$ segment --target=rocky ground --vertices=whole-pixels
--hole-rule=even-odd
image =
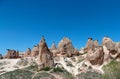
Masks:
[[[55,67],[53,68],[46,67],[39,71],[37,63],[34,61],[38,60],[34,58],[16,59],[6,59],[0,60],[0,79],[118,79],[120,78],[119,73],[120,75],[120,62],[113,60],[109,63],[108,64],[101,67],[102,66],[92,66],[87,62],[80,56],[77,56],[75,57],[66,58],[62,57],[56,57],[54,61],[57,63]]]

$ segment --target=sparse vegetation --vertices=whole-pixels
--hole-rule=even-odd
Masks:
[[[49,67],[45,67],[40,70],[47,71],[51,70],[51,68]]]
[[[96,72],[88,71],[86,72],[84,72],[76,76],[76,79],[103,79],[102,76],[103,75]]]
[[[39,73],[32,79],[57,79],[55,77],[48,73],[44,72],[43,73]]]
[[[5,74],[0,75],[0,79],[31,79],[31,78],[34,73],[26,70],[22,70],[18,69],[18,70],[13,71],[5,73]]]
[[[115,60],[111,61],[110,63],[103,67],[104,72],[105,72],[103,76],[104,79],[120,79],[120,62],[118,62]]]

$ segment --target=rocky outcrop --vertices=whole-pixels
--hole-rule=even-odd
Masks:
[[[24,57],[30,57],[31,55],[31,50],[32,49],[28,48],[24,55]]]
[[[98,40],[94,40],[93,43],[94,43],[94,47],[99,46]]]
[[[33,57],[37,57],[39,54],[39,45],[35,45],[31,52],[31,56]]]
[[[58,49],[61,54],[61,55],[65,55],[70,57],[71,56],[74,54],[74,48],[72,44],[71,40],[66,37],[64,38],[60,41],[58,45]]]
[[[120,43],[116,43],[112,41],[112,39],[108,37],[104,37],[102,43],[102,45],[106,46],[107,50],[108,49],[110,56],[110,58],[114,59],[119,58],[120,50]]]
[[[108,37],[104,37],[102,43],[102,45],[105,45],[109,51],[116,50],[117,50],[116,45],[116,43],[112,41],[113,40]]]
[[[87,54],[87,60],[89,60],[92,65],[102,65],[104,61],[104,54],[103,47],[101,46],[99,46],[95,48],[93,52],[92,50],[91,52]]]
[[[54,57],[58,56],[56,55],[59,54],[59,52],[55,44],[56,43],[53,43],[50,50],[53,54]]]
[[[77,56],[80,54],[78,50],[76,48],[74,51],[74,55]]]
[[[92,49],[93,51],[94,47],[94,43],[92,39],[93,38],[88,38],[88,40],[86,46],[86,50],[88,51]]]
[[[86,50],[84,50],[88,52],[87,57],[91,64],[94,65],[98,65],[96,64],[102,65],[104,63],[108,63],[110,59],[116,59],[120,57],[120,55],[119,51],[120,47],[119,48],[120,44],[120,43],[116,43],[112,41],[113,40],[108,37],[104,37],[102,42],[102,46],[100,46],[98,45],[98,41],[94,41],[94,43],[90,37],[88,40],[88,42],[86,46]]]
[[[7,53],[4,58],[13,59],[20,58],[19,53],[19,52],[15,50],[7,49],[8,52]]]
[[[38,66],[39,64],[38,68],[41,69],[45,67],[53,67],[54,65],[53,55],[52,54],[48,48],[48,47],[45,41],[44,37],[43,36],[39,44],[39,49],[38,62]]]

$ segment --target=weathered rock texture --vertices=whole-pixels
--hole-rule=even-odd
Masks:
[[[18,51],[14,50],[7,49],[8,53],[7,51],[7,56],[6,54],[4,58],[12,59],[16,58],[20,58],[19,53]]]
[[[43,36],[39,44],[39,49],[38,62],[38,66],[39,64],[38,68],[41,69],[45,67],[53,67],[54,65],[53,55],[52,54],[48,48],[48,47],[45,41],[44,37]]]
[[[61,54],[61,55],[72,56],[74,53],[74,48],[72,44],[71,40],[66,37],[62,39],[58,45],[58,49]]]
[[[87,51],[91,50],[92,49],[93,51],[94,47],[94,43],[92,39],[93,38],[88,38],[88,40],[86,46]]]
[[[90,52],[89,54],[88,52],[87,58],[90,62],[92,65],[102,65],[104,60],[104,56],[103,47],[102,46],[98,46],[98,48],[97,46],[95,50]]]
[[[33,57],[37,57],[39,54],[39,45],[35,45],[31,52],[31,56]]]
[[[30,57],[31,55],[31,50],[32,49],[28,48],[24,55],[24,57]]]
[[[97,40],[93,42],[91,37],[90,39],[89,37],[85,50],[83,51],[87,52],[87,58],[90,62],[92,65],[98,65],[96,64],[103,65],[101,64],[105,63],[109,62],[110,59],[115,59],[120,58],[120,51],[119,53],[120,49],[120,43],[113,42],[112,39],[111,39],[108,37],[104,37],[102,41],[102,45],[100,46],[98,45],[98,41]]]
[[[102,45],[105,45],[107,48],[109,52],[111,58],[116,59],[114,58],[119,58],[120,50],[120,43],[116,43],[112,41],[113,40],[108,37],[104,37],[103,40]]]
[[[53,43],[50,50],[53,54],[54,57],[58,56],[56,55],[59,54],[59,52],[55,44],[56,43]]]

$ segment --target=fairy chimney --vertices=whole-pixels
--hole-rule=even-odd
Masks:
[[[70,39],[66,37],[65,37],[59,42],[58,47],[59,52],[63,53],[68,56],[72,56],[73,53],[74,55],[74,48]]]
[[[32,49],[28,48],[24,55],[24,57],[30,57],[31,55],[31,50]]]
[[[39,49],[38,62],[38,66],[39,64],[38,68],[41,69],[45,67],[53,67],[54,65],[53,55],[52,54],[48,48],[48,47],[45,41],[44,37],[43,36],[39,44]]]
[[[35,45],[32,50],[31,53],[31,57],[37,57],[39,54],[39,45]]]

